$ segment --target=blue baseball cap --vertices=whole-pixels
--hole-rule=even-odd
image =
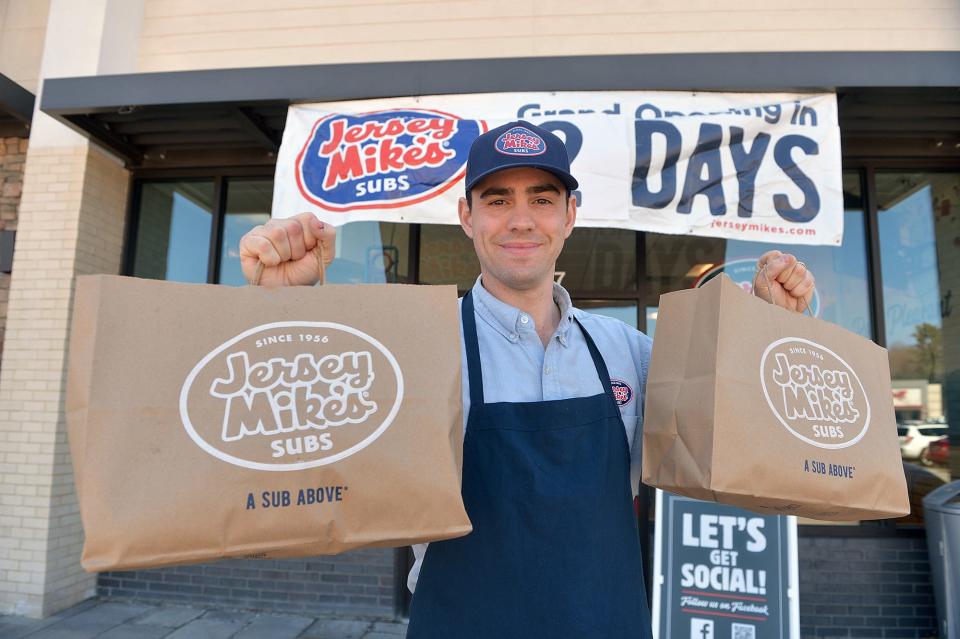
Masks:
[[[551,172],[559,178],[571,192],[578,188],[578,182],[570,173],[570,163],[566,148],[562,140],[547,130],[520,119],[495,128],[477,137],[470,148],[466,171],[466,187],[467,193],[482,179],[500,170],[518,167],[532,167]]]

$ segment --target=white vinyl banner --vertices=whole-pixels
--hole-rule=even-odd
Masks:
[[[281,219],[307,210],[333,225],[362,220],[456,224],[469,146],[479,134],[512,120],[522,119],[552,131],[565,141],[573,175],[579,180],[577,225],[783,243],[840,245],[843,229],[840,138],[835,94],[748,94],[667,92],[572,92],[450,95],[291,105],[276,168],[273,216]]]

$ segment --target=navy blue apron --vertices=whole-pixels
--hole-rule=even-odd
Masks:
[[[652,636],[645,591],[638,534],[629,479],[629,447],[605,364],[594,342],[579,321],[604,392],[591,397],[519,403],[485,403],[472,297],[469,292],[462,301],[462,318],[468,365],[471,404],[464,441],[462,495],[474,530],[464,537],[429,544],[411,605],[408,639],[588,639],[644,639]]]

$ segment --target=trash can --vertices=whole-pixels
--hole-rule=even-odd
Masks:
[[[923,498],[924,515],[926,526],[926,532],[933,584],[935,593],[938,622],[937,626],[940,639],[960,639],[960,479],[935,489]]]

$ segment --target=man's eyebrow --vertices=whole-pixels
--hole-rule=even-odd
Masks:
[[[491,196],[503,196],[510,195],[513,193],[513,189],[502,187],[489,187],[482,192],[479,197],[482,199]]]
[[[543,184],[532,186],[527,188],[527,193],[532,194],[548,192],[552,192],[559,195],[560,193],[559,189],[554,184],[548,183],[543,183]]]

